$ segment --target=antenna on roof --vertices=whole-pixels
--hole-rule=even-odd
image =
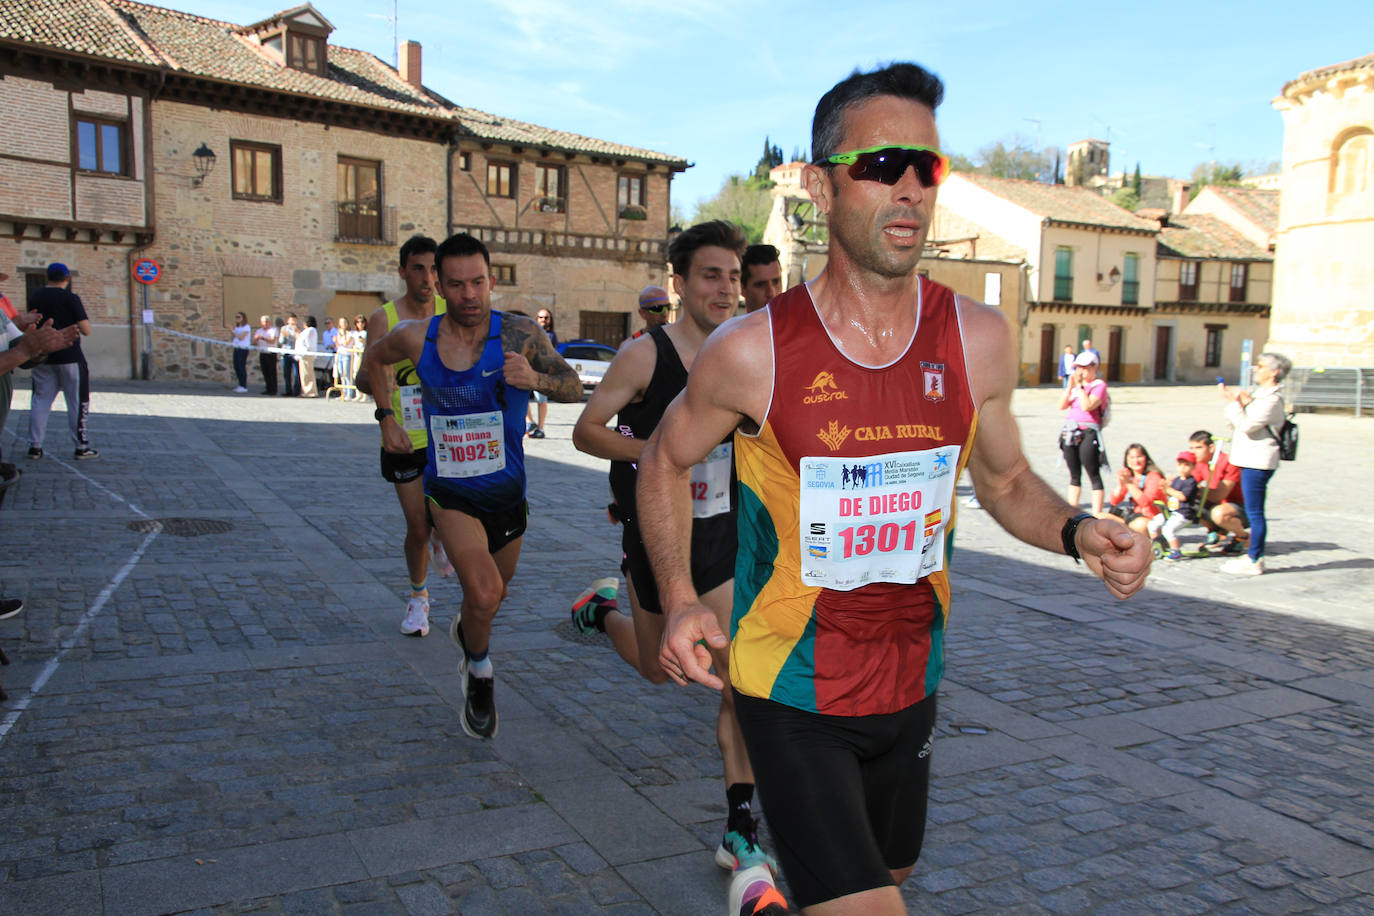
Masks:
[[[390,16],[372,13],[366,14],[368,18],[376,18],[391,22],[393,29],[393,40],[392,44],[393,56],[393,68],[399,70],[399,51],[398,28],[398,0],[393,0],[392,5],[392,11]]]

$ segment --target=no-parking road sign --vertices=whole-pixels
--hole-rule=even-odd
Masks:
[[[160,265],[156,261],[149,259],[140,259],[135,261],[132,267],[135,279],[139,282],[145,284],[153,284],[159,280],[161,271]]]

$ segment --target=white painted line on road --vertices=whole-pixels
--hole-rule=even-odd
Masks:
[[[57,654],[44,665],[25,695],[9,709],[0,724],[0,746],[29,705],[58,669],[67,655],[80,641],[92,623],[127,576],[131,573],[163,528],[160,523],[144,539],[83,615],[75,630],[61,645]],[[54,462],[130,509],[144,519],[152,518],[137,506],[64,461],[53,457]],[[6,430],[13,438],[18,439],[17,435]]]

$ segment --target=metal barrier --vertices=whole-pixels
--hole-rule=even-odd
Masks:
[[[340,400],[362,400],[363,397],[355,385],[355,379],[361,367],[363,348],[337,348],[334,358],[332,372],[334,383],[323,393],[326,401],[331,394],[336,394]]]
[[[1292,407],[1333,407],[1352,408],[1357,418],[1369,404],[1370,395],[1374,392],[1374,368],[1319,367],[1315,368],[1293,368],[1285,382],[1287,403]]]

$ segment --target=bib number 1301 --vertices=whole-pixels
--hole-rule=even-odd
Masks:
[[[888,523],[877,526],[869,524],[841,529],[838,533],[842,543],[842,558],[863,557],[875,552],[886,553],[897,551],[910,552],[915,550],[923,530],[918,520],[913,519],[904,524]]]

